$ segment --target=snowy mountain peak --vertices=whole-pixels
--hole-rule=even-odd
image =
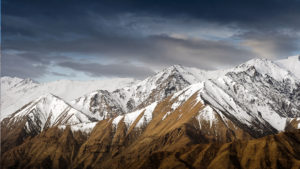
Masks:
[[[236,68],[242,68],[240,69],[246,68],[250,68],[248,67],[254,66],[256,68],[263,69],[265,66],[265,68],[270,67],[274,67],[278,66],[276,65],[270,60],[263,58],[254,58],[256,59],[252,59],[240,65],[236,66]]]
[[[23,79],[17,77],[3,76],[1,77],[1,81],[6,82],[19,82],[23,80]]]
[[[36,83],[37,85],[38,82],[31,79],[29,78],[25,78],[27,79],[24,79],[20,82],[23,84],[29,84]]]
[[[24,84],[39,83],[29,78],[22,79],[22,78],[15,77],[3,76],[5,77],[1,77],[1,81],[15,84],[21,83]]]
[[[178,72],[183,71],[181,70],[185,68],[181,65],[177,64],[175,65],[173,65],[162,70],[162,72],[176,72],[177,71]]]
[[[290,79],[294,84],[294,79],[295,79],[294,75],[287,70],[279,66],[279,65],[272,61],[271,60],[258,58],[259,59],[253,59],[234,68],[233,71],[234,72],[238,72],[245,71],[252,67],[254,67],[259,73],[263,75],[267,75],[273,78],[278,81],[283,81],[286,79]]]
[[[58,125],[73,125],[81,123],[88,123],[96,120],[81,112],[75,109],[66,102],[60,98],[54,95],[49,93],[44,95],[33,101],[24,106],[10,116],[4,119],[3,121],[6,121],[7,125],[12,127],[17,124],[24,124],[24,126],[20,126],[28,133],[38,133],[47,128]]]
[[[64,104],[68,104],[60,98],[50,93],[47,94],[45,94],[43,95],[35,101],[35,104],[47,104],[47,106],[50,106],[47,108],[52,108],[50,107],[56,105],[54,106],[56,107]]]
[[[23,89],[29,87],[29,86],[31,87],[36,85],[38,83],[33,80],[29,78],[24,79],[16,77],[3,76],[5,77],[1,77],[1,88],[3,88],[5,90],[12,88],[14,88],[18,87]]]
[[[112,93],[114,98],[122,107],[125,112],[129,112],[132,111],[138,107],[146,106],[156,101],[160,101],[170,95],[184,88],[195,82],[190,79],[195,79],[195,77],[191,78],[184,78],[187,76],[194,76],[187,72],[183,66],[178,65],[174,65],[159,72],[154,75],[149,77],[144,80],[134,84],[134,85],[117,90]]]

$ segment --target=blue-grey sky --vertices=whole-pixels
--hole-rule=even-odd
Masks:
[[[300,0],[247,0],[243,1],[237,0],[166,0],[162,1],[151,0],[124,0],[120,1],[110,0],[50,0],[46,1],[30,0],[2,0],[2,55],[1,66],[2,76],[15,76],[25,78],[31,78],[38,81],[50,81],[60,79],[72,79],[81,80],[116,77],[130,77],[142,79],[160,69],[175,64],[181,64],[185,66],[191,66],[203,69],[216,69],[229,67],[238,64],[255,57],[263,57],[273,59],[282,58],[300,53]]]

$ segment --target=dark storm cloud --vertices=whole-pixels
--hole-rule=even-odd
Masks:
[[[298,26],[299,24],[298,17],[300,12],[299,9],[300,0],[246,0],[242,1],[238,0],[228,0],[224,1],[220,0],[166,0],[162,1],[142,0],[124,0],[120,1],[110,0],[100,0],[102,1],[92,0],[83,1],[81,0],[67,0],[63,1],[59,0],[45,1],[22,1],[22,0],[10,2],[7,0],[3,0],[4,12],[9,15],[26,16],[30,16],[38,14],[37,19],[43,16],[59,20],[63,17],[81,16],[86,13],[97,13],[103,16],[123,14],[127,12],[147,15],[152,14],[169,17],[184,15],[191,17],[205,19],[207,20],[225,23],[230,22],[247,24],[272,22],[284,24],[288,24],[285,26]]]
[[[130,64],[114,64],[104,65],[96,63],[83,63],[85,64],[74,62],[63,62],[58,64],[61,66],[70,68],[74,70],[79,70],[84,72],[92,76],[98,77],[105,76],[111,76],[128,77],[132,77],[133,73],[137,78],[148,76],[154,73],[152,70],[144,67],[132,65]]]
[[[255,56],[273,55],[277,57],[287,55],[296,50],[299,44],[300,12],[299,8],[300,2],[296,0],[257,0],[241,1],[235,0],[223,1],[219,0],[189,1],[178,0],[154,1],[127,0],[119,1],[105,0],[99,1],[59,0],[43,1],[3,0],[2,31],[2,48],[4,52],[2,56],[2,72],[7,75],[26,76],[36,78],[52,72],[47,71],[50,65],[56,65],[87,73],[93,76],[129,76],[142,78],[150,73],[150,68],[156,66],[165,66],[176,64],[212,69],[220,66],[237,64]],[[91,58],[100,61],[115,60],[115,68],[124,61],[137,62],[150,67],[148,69],[137,66],[137,71],[132,71],[129,66],[118,69],[110,69],[104,65],[91,64],[87,61]],[[226,40],[203,38],[207,30],[214,30],[214,36],[223,36],[225,28],[234,35],[226,35]],[[198,36],[199,30],[204,29],[207,25],[211,25],[202,34]],[[68,75],[62,72],[57,72],[52,75]],[[8,53],[14,51],[13,57]],[[124,73],[116,72],[124,70]],[[80,59],[85,61],[79,63]]]

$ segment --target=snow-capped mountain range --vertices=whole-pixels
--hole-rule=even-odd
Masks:
[[[8,116],[16,111],[26,104],[32,101],[37,99],[42,96],[50,93],[59,97],[68,102],[99,89],[110,91],[113,91],[118,88],[127,86],[132,84],[136,82],[136,80],[129,78],[116,78],[99,80],[89,81],[83,81],[61,80],[52,82],[44,83],[39,83],[34,81],[30,79],[26,79],[7,77],[1,77],[1,113],[0,120]]]
[[[61,81],[39,84],[29,79],[24,79],[5,77],[1,77],[1,119],[5,118],[6,123],[11,125],[21,120],[27,120],[24,124],[26,131],[33,128],[41,131],[45,128],[57,125],[63,127],[67,125],[77,125],[76,129],[80,130],[86,124],[91,124],[106,119],[112,119],[115,126],[122,120],[127,124],[132,124],[143,112],[143,119],[135,125],[142,126],[147,125],[152,119],[152,114],[158,103],[171,98],[171,111],[166,111],[162,121],[179,107],[196,94],[198,102],[206,106],[196,118],[210,120],[212,125],[216,114],[233,122],[254,135],[264,135],[285,130],[292,122],[296,128],[300,128],[298,124],[300,120],[300,56],[292,56],[287,59],[274,61],[263,59],[254,59],[230,69],[225,70],[209,71],[175,65],[165,69],[141,81],[130,79],[116,79],[85,82]]]

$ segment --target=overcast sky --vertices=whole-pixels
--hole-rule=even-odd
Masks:
[[[122,0],[118,1],[110,0],[50,0],[46,1],[30,0],[2,0],[2,51],[1,66],[2,76],[15,76],[23,78],[30,78],[42,82],[63,79],[83,80],[116,77],[130,77],[142,79],[165,67],[176,64],[210,70],[230,67],[256,57],[262,57],[272,59],[284,58],[291,55],[300,54],[300,0],[202,0]]]

